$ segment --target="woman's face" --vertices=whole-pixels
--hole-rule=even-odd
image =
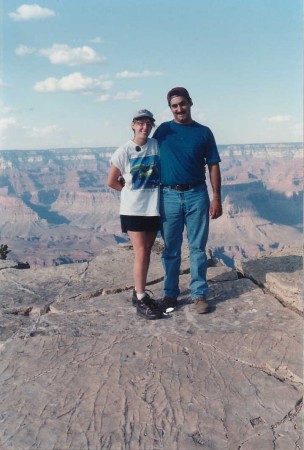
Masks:
[[[132,122],[132,129],[134,130],[135,136],[136,137],[143,139],[147,139],[151,132],[153,126],[152,121],[146,118],[141,118],[143,119],[137,119]]]

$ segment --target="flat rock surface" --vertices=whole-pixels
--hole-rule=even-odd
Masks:
[[[159,450],[280,450],[303,449],[302,422],[302,319],[298,312],[278,301],[276,297],[247,278],[237,279],[236,271],[220,265],[208,268],[210,314],[196,315],[189,297],[189,268],[186,251],[183,258],[180,296],[177,310],[164,319],[151,322],[139,317],[131,303],[133,250],[126,246],[106,250],[91,263],[36,270],[21,270],[9,268],[0,271],[1,338],[0,389],[0,450],[98,450]],[[162,274],[158,248],[153,252],[149,281],[155,298],[161,298]]]
[[[299,312],[303,312],[303,250],[296,247],[294,248],[288,248],[264,254],[258,258],[253,260],[236,260],[236,268],[246,277],[250,278],[260,286],[265,288],[279,299],[283,304],[288,306]]]

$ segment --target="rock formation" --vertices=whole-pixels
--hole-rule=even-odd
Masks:
[[[292,248],[274,252],[256,260],[237,262],[239,273],[211,257],[208,270],[210,315],[195,315],[189,297],[189,270],[187,249],[184,249],[180,279],[181,293],[177,310],[164,319],[150,322],[138,317],[131,302],[133,249],[128,245],[108,247],[90,262],[33,270],[21,270],[14,267],[14,262],[2,261],[0,266],[1,332],[0,395],[0,450],[90,450],[97,449],[120,450],[198,450],[280,450],[303,449],[302,420],[302,331],[300,278],[302,272],[301,251]],[[162,270],[160,261],[161,241],[154,246],[148,282],[156,298],[161,298]]]
[[[92,260],[106,246],[127,240],[120,232],[119,212],[119,194],[107,188],[106,182],[110,157],[114,148],[102,148],[63,149],[26,151],[0,151],[0,242],[7,244],[12,251],[11,258],[29,262],[32,267],[50,266],[62,261]],[[303,143],[285,144],[260,144],[219,146],[223,184],[222,194],[224,215],[211,224],[209,244],[216,256],[232,267],[235,258],[244,257],[251,258],[261,253],[293,245],[302,239],[303,200],[303,174],[301,162]]]

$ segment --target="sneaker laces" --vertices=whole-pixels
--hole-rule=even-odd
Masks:
[[[159,307],[159,303],[158,305],[157,301],[152,298],[151,298],[146,289],[145,293],[145,297],[142,299],[141,300],[145,305],[152,309],[158,309]],[[150,290],[149,292],[152,294],[153,294]]]
[[[141,301],[152,311],[157,311],[165,315],[167,315],[175,309],[171,307],[168,307],[164,308],[162,304],[158,302],[149,295],[150,292],[153,296],[153,292],[150,290],[145,290],[145,296],[144,298],[139,301]]]

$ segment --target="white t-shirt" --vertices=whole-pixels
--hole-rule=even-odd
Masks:
[[[117,149],[114,153],[111,159],[111,163],[119,169],[125,181],[125,185],[121,192],[120,211],[120,215],[150,216],[159,216],[159,197],[160,169],[158,143],[154,138],[148,138],[147,143],[141,147],[141,151],[136,151],[135,147],[140,148],[131,140]]]

